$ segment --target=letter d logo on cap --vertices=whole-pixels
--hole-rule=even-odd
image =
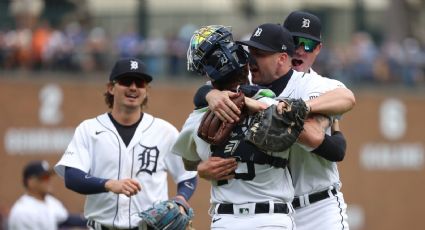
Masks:
[[[305,18],[303,18],[302,24],[301,28],[309,28],[310,26],[310,20]]]
[[[260,36],[262,32],[262,28],[259,27],[259,29],[258,27],[253,36],[254,37],[259,37]]]
[[[136,61],[129,61],[131,62],[130,65],[130,70],[137,69],[138,69],[138,62]]]

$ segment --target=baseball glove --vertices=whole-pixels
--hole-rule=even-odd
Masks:
[[[249,126],[245,139],[252,143],[260,149],[265,151],[280,152],[289,148],[297,139],[303,129],[304,121],[308,113],[308,108],[302,99],[292,99],[286,98],[280,100],[286,104],[282,114],[279,114],[276,109],[276,105],[272,105],[266,109],[255,114]]]
[[[191,220],[194,216],[193,209],[187,206],[182,204],[177,200],[167,200],[156,204],[151,208],[138,214],[143,219],[140,223],[140,229],[145,230],[187,230],[192,229],[191,224]],[[186,213],[181,213],[179,206],[184,207]]]
[[[236,125],[236,122],[232,123],[223,122],[209,109],[204,115],[198,129],[198,136],[202,139],[208,143],[212,145],[221,145],[227,141],[231,132]],[[230,98],[241,111],[240,122],[244,119],[245,115],[244,111],[245,103],[245,96],[242,92],[238,92],[235,97]]]

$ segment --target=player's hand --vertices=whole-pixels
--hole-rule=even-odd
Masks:
[[[226,122],[232,123],[239,120],[239,115],[241,112],[235,104],[230,99],[230,97],[235,97],[236,93],[229,91],[221,91],[214,89],[213,89],[206,95],[206,99],[208,103],[209,107],[210,110],[214,112],[214,113],[221,121]]]
[[[287,106],[287,104],[285,102],[281,101],[276,105],[276,109],[278,113],[279,114],[283,114],[284,110]]]
[[[141,186],[139,182],[137,180],[128,178],[127,179],[115,180],[111,179],[109,180],[105,183],[105,187],[107,190],[112,192],[116,194],[123,194],[129,197],[135,195],[140,191],[141,191]]]
[[[328,127],[330,126],[330,122],[328,117],[318,114],[314,114],[316,115],[310,116],[304,121],[304,129],[301,133],[297,141],[302,144],[309,147],[313,148],[317,148],[323,141],[325,136],[325,132]]]
[[[179,201],[183,203],[186,207],[190,207],[190,206],[186,199],[181,195],[176,195],[174,199],[179,199]],[[180,212],[184,214],[187,214],[185,208],[183,206],[179,205]]]
[[[288,104],[282,101],[280,101],[276,106],[276,107],[278,114],[283,114],[284,110],[288,105]],[[307,101],[305,102],[308,110],[307,113],[307,115],[310,114],[311,110],[311,106],[309,101]]]
[[[250,113],[255,113],[265,109],[269,106],[268,105],[259,101],[253,99],[248,97],[245,97],[245,103],[246,107]]]
[[[236,159],[232,158],[210,157],[209,159],[200,163],[197,168],[198,174],[201,178],[203,178],[207,180],[225,180],[232,179],[234,176],[233,172],[237,169],[237,164]]]

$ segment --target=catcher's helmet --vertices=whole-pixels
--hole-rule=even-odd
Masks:
[[[228,74],[234,71],[238,71],[248,63],[248,55],[241,45],[237,44],[233,41],[232,35],[228,27],[215,25],[203,27],[195,32],[191,39],[187,54],[188,64],[188,70],[194,71],[202,75],[206,74],[214,81],[222,80]]]

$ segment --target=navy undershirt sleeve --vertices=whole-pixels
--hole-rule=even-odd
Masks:
[[[330,161],[334,162],[338,162],[343,160],[345,156],[346,148],[346,141],[342,133],[338,131],[335,131],[331,136],[327,135],[325,135],[324,142],[323,140],[322,144],[312,151],[314,153]]]
[[[181,195],[182,196],[188,201],[193,194],[197,186],[197,176],[194,177],[183,181],[181,181],[177,186],[177,195]]]
[[[66,167],[65,170],[65,186],[69,189],[81,194],[85,194],[86,195],[107,192],[105,185],[107,179],[100,178],[96,177],[88,176],[88,174],[78,169],[70,167]]]
[[[206,99],[206,95],[213,89],[212,85],[207,84],[200,87],[195,94],[193,100],[195,107],[195,109],[198,109],[203,108],[208,106],[208,103]]]

